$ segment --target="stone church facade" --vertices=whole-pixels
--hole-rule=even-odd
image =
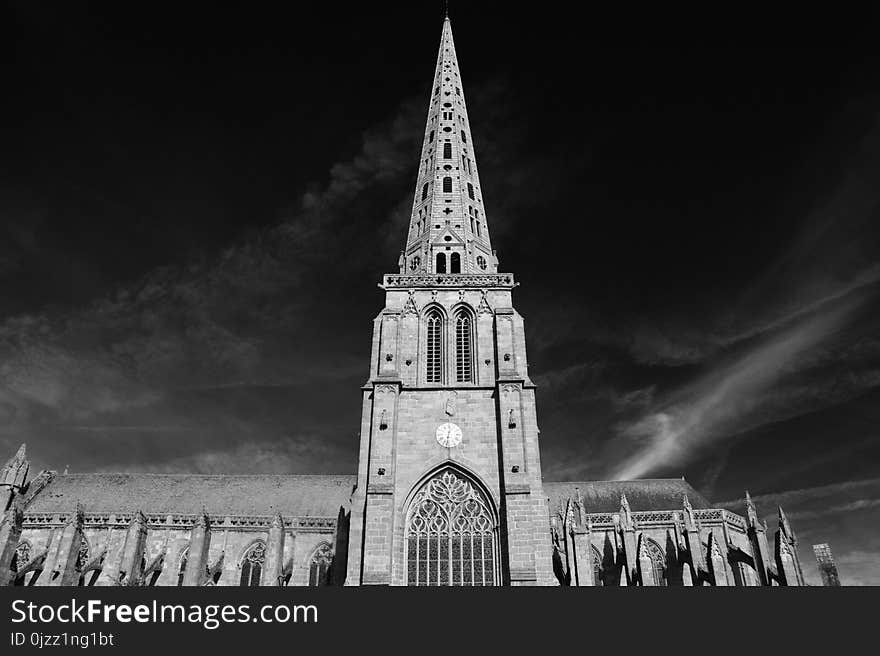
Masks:
[[[408,234],[396,271],[382,277],[385,305],[374,321],[369,376],[362,389],[359,464],[356,476],[64,474],[44,470],[31,478],[24,445],[0,471],[0,585],[76,586],[329,585],[595,586],[803,585],[795,535],[782,510],[774,540],[746,494],[745,517],[713,506],[682,479],[565,483],[542,481],[535,387],[529,376],[523,319],[513,305],[514,275],[501,272],[490,238],[470,126],[449,18],[443,24]]]

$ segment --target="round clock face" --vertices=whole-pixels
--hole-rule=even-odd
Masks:
[[[436,429],[436,439],[441,446],[448,447],[454,447],[461,443],[462,437],[462,431],[455,423],[443,423]]]

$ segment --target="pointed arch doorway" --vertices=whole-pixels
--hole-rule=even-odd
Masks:
[[[406,584],[410,586],[500,586],[500,555],[497,514],[491,501],[477,483],[453,467],[444,467],[427,479],[413,497],[406,516],[405,545],[405,562]]]

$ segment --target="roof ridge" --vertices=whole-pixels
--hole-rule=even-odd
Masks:
[[[157,477],[200,478],[267,478],[271,477],[286,478],[356,478],[357,473],[343,474],[227,474],[223,473],[213,474],[183,473],[126,472],[82,472],[80,473],[56,474],[56,478],[92,477],[101,476],[134,476]]]

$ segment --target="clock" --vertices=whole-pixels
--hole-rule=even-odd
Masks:
[[[439,425],[436,431],[436,438],[439,444],[442,446],[450,448],[458,446],[461,442],[462,438],[462,432],[459,426],[450,422]]]

